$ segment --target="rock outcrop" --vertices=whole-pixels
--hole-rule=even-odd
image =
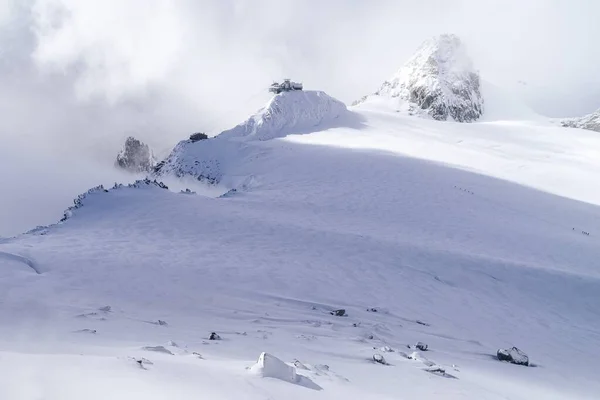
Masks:
[[[447,34],[428,40],[421,45],[417,51],[392,78],[384,83],[374,95],[366,96],[355,104],[360,103],[373,96],[378,96],[393,99],[398,109],[406,108],[410,114],[425,114],[436,120],[453,120],[459,122],[471,122],[476,120],[484,113],[484,100],[480,90],[480,78],[472,63],[460,38],[454,35]]]
[[[600,109],[595,112],[579,118],[575,118],[565,119],[561,121],[561,125],[565,127],[569,127],[586,129],[595,131],[600,132]]]
[[[510,348],[512,349],[499,349],[497,352],[497,356],[498,360],[502,361],[506,361],[510,363],[516,364],[518,365],[529,366],[529,357],[521,350],[515,347]]]
[[[153,154],[148,145],[130,136],[126,140],[123,148],[117,156],[115,166],[134,173],[147,172],[151,171],[155,163],[155,159]]]

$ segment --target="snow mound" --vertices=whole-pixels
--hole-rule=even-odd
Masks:
[[[317,126],[326,127],[339,118],[350,113],[345,104],[321,91],[293,91],[289,92],[283,92],[275,96],[261,109],[257,113],[233,128],[220,133],[219,138],[236,138],[240,137],[252,140],[268,140],[296,133],[308,133],[314,131]]]
[[[259,357],[258,361],[250,368],[250,372],[262,377],[269,377],[278,379],[289,382],[296,383],[298,380],[296,373],[296,368],[285,363],[285,362],[270,354],[263,352]]]
[[[389,81],[385,81],[380,88],[374,95],[392,99],[398,109],[406,108],[410,114],[425,114],[436,120],[453,120],[459,122],[471,122],[476,120],[483,114],[484,102],[480,89],[480,78],[478,73],[474,68],[463,43],[457,35],[445,34],[438,37],[432,38],[424,42],[417,51]],[[374,96],[366,96],[359,103],[364,101]]]
[[[567,127],[580,128],[600,132],[600,109],[595,112],[582,117],[576,118],[565,119],[561,121],[561,126]]]

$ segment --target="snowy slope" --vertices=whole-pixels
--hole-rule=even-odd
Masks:
[[[262,152],[248,146],[245,142],[257,140],[261,141],[284,137],[291,134],[298,135],[337,127],[356,128],[361,127],[359,115],[348,110],[342,102],[320,91],[293,91],[277,94],[262,108],[242,123],[207,140],[196,141],[185,140],[178,143],[168,157],[156,169],[155,176],[163,179],[170,176],[183,177],[187,176],[198,180],[213,183],[221,183],[222,179],[229,179],[228,186],[237,186],[231,180],[239,183],[239,177],[247,181],[245,174],[237,174],[230,171],[244,159],[261,157]]]
[[[0,399],[195,399],[200,395],[212,398],[364,399],[431,398],[458,399],[594,399],[600,391],[595,369],[600,347],[600,274],[599,268],[600,194],[592,185],[600,171],[600,138],[592,132],[559,128],[536,121],[492,121],[462,124],[410,117],[371,105],[355,107],[335,123],[286,132],[284,138],[252,141],[251,136],[225,135],[195,143],[181,142],[163,166],[162,178],[212,176],[223,197],[173,192],[150,182],[89,192],[70,212],[65,222],[0,242]],[[498,348],[519,346],[531,356],[532,368],[501,363],[492,357]],[[430,350],[413,359],[403,357],[418,340],[428,343]],[[266,355],[257,363],[262,351],[288,362],[301,361],[291,370]],[[389,365],[373,363],[373,353],[382,353]],[[437,364],[447,371],[442,377],[426,370]],[[345,318],[329,314],[340,307],[347,311]],[[211,331],[219,334],[223,340],[208,341]],[[127,357],[146,358],[141,366]]]
[[[484,111],[484,99],[480,91],[480,81],[479,74],[474,68],[463,43],[456,35],[445,34],[430,39],[424,42],[415,53],[392,78],[384,82],[380,88],[374,95],[365,97],[361,102],[378,101],[378,97],[388,100],[397,110],[408,110],[409,114],[427,115],[436,120],[453,120],[459,122],[471,122],[477,120]]]

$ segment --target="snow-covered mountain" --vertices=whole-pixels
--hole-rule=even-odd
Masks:
[[[211,139],[198,141],[186,140],[179,143],[165,160],[158,164],[155,173],[157,177],[176,176],[191,176],[199,180],[214,183],[219,183],[233,162],[239,163],[240,159],[257,156],[248,151],[247,141],[261,141],[284,137],[290,134],[304,134],[339,126],[357,126],[358,116],[346,108],[345,104],[321,91],[291,91],[277,94],[262,108],[243,122]]]
[[[233,128],[222,132],[219,136],[225,138],[246,138],[250,140],[267,140],[293,133],[302,133],[314,131],[315,127],[320,126],[322,129],[336,122],[339,118],[343,118],[349,113],[344,103],[320,91],[291,91],[281,93],[275,96],[260,110],[245,121]]]
[[[199,395],[215,399],[466,399],[594,399],[600,391],[596,368],[600,350],[600,248],[596,240],[600,230],[600,192],[593,184],[600,173],[600,134],[578,129],[570,131],[530,117],[520,106],[510,110],[500,96],[494,96],[494,114],[471,124],[446,124],[393,111],[376,101],[349,109],[322,92],[294,92],[277,95],[266,107],[238,126],[210,139],[198,134],[179,143],[155,171],[157,177],[195,186],[183,191],[149,179],[110,188],[97,187],[76,198],[61,222],[0,242],[0,400],[197,399]],[[527,366],[498,361],[498,349],[503,356],[516,354]]]
[[[479,74],[474,67],[464,45],[457,35],[445,34],[425,41],[416,52],[392,78],[384,82],[375,94],[364,98],[358,103],[367,101],[374,96],[392,100],[394,107],[401,110],[407,110],[412,114],[425,114],[436,120],[446,120],[450,119],[459,122],[471,122],[476,120],[484,113],[484,100],[480,90],[480,79]]]
[[[600,109],[595,112],[578,118],[563,119],[560,124],[565,127],[570,127],[586,129],[595,131],[600,132]]]

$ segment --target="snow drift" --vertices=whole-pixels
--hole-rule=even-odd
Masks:
[[[296,368],[285,363],[285,362],[270,354],[264,352],[260,354],[258,361],[249,369],[252,373],[262,377],[269,377],[279,379],[293,383],[297,381]]]
[[[454,35],[446,34],[425,41],[417,51],[391,79],[384,82],[380,88],[373,96],[377,96],[393,99],[397,108],[402,109],[406,108],[411,114],[425,114],[436,120],[446,120],[451,119],[458,122],[471,122],[476,120],[483,114],[484,102],[480,89],[480,78],[472,63],[460,38]],[[371,96],[367,96],[358,103],[368,100]]]

